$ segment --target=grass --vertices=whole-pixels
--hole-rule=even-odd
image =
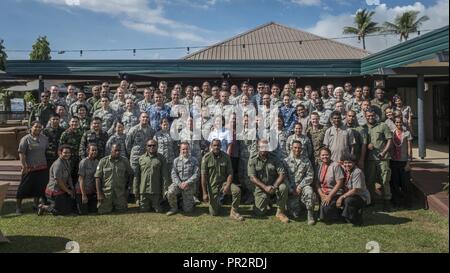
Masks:
[[[363,227],[353,227],[348,224],[340,224],[326,225],[320,222],[314,226],[308,226],[304,218],[289,224],[283,224],[274,217],[274,210],[267,219],[248,218],[243,222],[232,221],[227,215],[212,217],[207,214],[207,206],[201,205],[193,216],[186,216],[179,214],[169,217],[163,214],[149,213],[137,213],[135,208],[131,208],[127,214],[95,215],[70,217],[38,216],[31,211],[31,202],[24,203],[24,209],[30,212],[20,216],[13,214],[15,205],[14,201],[7,201],[4,206],[0,225],[0,229],[10,240],[11,244],[0,244],[0,253],[9,252],[63,252],[68,241],[77,241],[81,252],[185,252],[191,253],[204,252],[368,252],[365,248],[369,241],[379,242],[381,252],[449,252],[449,231],[448,219],[430,211],[420,209],[404,210],[387,214],[375,211],[372,207],[365,211]],[[250,206],[243,206],[241,211],[243,215],[250,217]],[[224,211],[229,212],[229,206]]]

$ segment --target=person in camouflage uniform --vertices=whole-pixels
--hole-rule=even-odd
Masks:
[[[178,209],[177,196],[181,193],[183,201],[183,211],[188,213],[193,211],[194,205],[195,184],[198,184],[199,174],[199,164],[196,158],[195,158],[189,154],[189,144],[183,141],[180,145],[180,156],[175,159],[173,163],[173,167],[171,174],[172,184],[168,187],[167,198],[171,208],[167,215],[169,216],[177,213]]]
[[[72,155],[70,158],[72,171],[72,175],[73,181],[76,181],[78,174],[78,165],[80,160],[79,151],[81,139],[83,134],[79,128],[79,118],[75,116],[76,117],[72,117],[69,123],[70,127],[62,133],[60,140],[60,145],[69,145],[72,150]]]
[[[113,109],[109,107],[109,99],[106,97],[102,97],[100,100],[101,104],[101,108],[95,111],[93,115],[94,119],[96,116],[102,120],[102,129],[103,131],[108,133],[108,135],[111,135],[113,131],[113,126],[117,118],[116,112],[112,110]]]
[[[47,150],[46,148],[46,152],[47,166],[51,166],[53,162],[57,160],[58,158],[58,150],[60,138],[62,134],[65,130],[59,126],[60,119],[58,114],[52,114],[54,115],[50,118],[49,127],[44,128],[43,133],[48,139],[49,144]]]
[[[87,98],[87,103],[88,103],[93,107],[97,101],[101,98],[100,95],[100,86],[98,85],[94,86],[93,86],[91,90],[92,90],[92,98],[91,96],[88,100]]]
[[[60,106],[67,107],[66,103],[65,98],[59,96],[59,88],[56,86],[54,85],[50,87],[50,99],[49,97],[50,103],[52,103],[55,107]]]
[[[239,187],[232,183],[233,172],[230,157],[220,149],[221,145],[221,141],[218,139],[213,139],[211,143],[211,151],[209,152],[203,157],[201,165],[201,179],[203,194],[203,200],[209,203],[209,211],[211,216],[219,216],[221,207],[220,200],[220,196],[223,192],[224,195],[231,193],[232,197],[232,207],[230,211],[230,218],[238,221],[242,221],[245,219],[238,213],[241,197],[241,192]]]
[[[71,116],[75,116],[76,115],[80,105],[84,105],[86,108],[86,113],[89,113],[92,107],[86,100],[86,96],[84,92],[83,91],[79,91],[77,94],[77,101],[71,104],[69,108],[69,113]]]
[[[316,166],[320,160],[319,156],[321,147],[323,147],[323,142],[325,134],[327,127],[324,126],[319,123],[320,119],[319,115],[315,112],[314,111],[311,115],[311,120],[310,118],[311,125],[307,130],[307,136],[311,141],[314,153],[314,160],[313,162]]]
[[[317,198],[313,188],[314,174],[314,168],[309,160],[301,156],[302,143],[296,139],[292,145],[292,151],[288,158],[284,159],[286,169],[285,184],[288,184],[289,192],[288,207],[293,217],[298,218],[299,216],[300,202],[306,205],[308,225],[312,225],[315,223],[314,214],[314,206]]]
[[[145,88],[144,91],[144,98],[140,101],[137,103],[138,109],[139,107],[140,112],[146,112],[147,110],[154,102],[152,96],[153,98],[153,93],[149,88]]]
[[[292,148],[292,144],[294,140],[299,140],[302,144],[302,156],[306,158],[311,159],[313,155],[313,150],[312,146],[311,141],[309,138],[302,134],[302,128],[303,128],[301,123],[296,123],[294,127],[294,134],[288,137],[287,141],[286,142],[286,151],[288,155],[291,152]]]
[[[172,138],[170,132],[169,122],[167,118],[163,118],[160,123],[161,130],[155,133],[153,139],[157,141],[158,145],[158,152],[165,158],[167,165],[169,174],[170,172],[171,174],[174,159],[177,157],[176,151],[178,150],[177,144]]]
[[[45,129],[50,118],[55,112],[55,106],[49,102],[49,98],[50,96],[48,92],[42,92],[41,95],[41,103],[36,106],[34,106],[31,112],[28,122],[28,127],[31,127],[31,123],[34,121],[39,121]]]
[[[59,116],[60,123],[59,126],[65,130],[69,127],[69,118],[67,114],[66,113],[66,109],[64,106],[58,105],[56,108],[56,114],[60,115]]]
[[[127,99],[126,100],[126,108],[122,115],[122,116],[121,120],[125,127],[125,129],[124,133],[127,134],[130,129],[134,126],[138,124],[139,120],[139,111],[138,111],[134,108],[134,104],[133,99],[129,98]]]
[[[157,152],[158,146],[156,140],[151,139],[147,141],[146,146],[147,151],[139,157],[138,172],[139,175],[136,180],[140,198],[139,203],[140,210],[143,212],[149,211],[151,207],[158,213],[162,212],[162,209],[160,205],[163,195],[168,189],[170,183],[169,180],[169,174],[165,158]]]
[[[137,125],[131,128],[126,138],[126,148],[127,152],[130,156],[130,165],[134,172],[134,178],[132,191],[136,196],[136,200],[139,200],[138,177],[140,177],[139,168],[139,157],[146,152],[145,146],[148,140],[152,139],[154,135],[154,131],[149,125],[149,117],[147,113],[140,113],[140,123]]]
[[[121,147],[121,151],[120,155],[123,157],[129,158],[129,156],[126,149],[126,136],[124,133],[124,125],[119,121],[117,121],[115,127],[115,134],[112,135],[108,140],[105,147],[105,155],[110,155],[112,145],[115,144],[119,145]]]
[[[89,130],[90,130],[91,119],[90,116],[87,115],[87,109],[85,105],[78,105],[76,112],[76,115],[79,119],[80,126],[79,127],[80,129],[83,133]]]
[[[86,131],[83,135],[81,139],[80,145],[79,152],[81,159],[87,157],[87,149],[89,144],[95,144],[97,147],[97,154],[96,159],[100,159],[105,156],[105,146],[108,139],[107,133],[102,131],[101,126],[101,118],[95,117],[92,122],[91,130]]]

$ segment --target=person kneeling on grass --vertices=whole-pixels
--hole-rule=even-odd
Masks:
[[[211,216],[218,216],[220,213],[221,205],[219,200],[222,192],[224,195],[232,193],[232,207],[230,213],[230,218],[239,221],[243,221],[244,217],[240,215],[238,211],[241,198],[241,191],[239,187],[232,183],[233,173],[230,157],[225,152],[221,151],[221,140],[217,139],[213,139],[210,146],[211,151],[209,152],[203,157],[201,165],[201,179],[203,194],[203,201],[209,203],[209,211]]]
[[[69,215],[74,213],[74,201],[75,197],[71,174],[71,170],[69,161],[71,156],[71,147],[67,145],[63,145],[59,147],[59,158],[51,165],[49,173],[49,181],[45,191],[47,199],[47,204],[40,204],[38,208],[38,215],[43,215],[45,211],[51,213],[54,215]]]
[[[285,170],[280,160],[279,160],[273,155],[269,153],[269,144],[267,140],[262,139],[258,141],[258,153],[251,158],[248,164],[248,172],[251,182],[255,184],[254,199],[255,199],[254,212],[257,216],[263,216],[268,212],[270,205],[271,197],[275,195],[278,208],[277,209],[276,216],[282,223],[289,223],[290,221],[286,215],[288,195],[288,188],[284,182]]]
[[[342,219],[336,205],[338,199],[342,193],[342,188],[343,184],[344,176],[341,166],[336,162],[331,161],[330,157],[331,153],[329,149],[324,147],[320,150],[319,154],[321,162],[319,162],[318,169],[317,173],[318,183],[317,187],[320,198],[320,218],[323,222],[328,223],[332,221],[336,221]]]
[[[167,196],[171,210],[166,214],[169,216],[177,213],[178,207],[177,196],[181,193],[183,202],[183,211],[188,213],[193,211],[194,205],[195,184],[198,183],[199,175],[199,164],[196,158],[192,157],[189,150],[189,144],[183,141],[180,145],[180,156],[176,158],[173,163],[173,167],[171,172],[172,182],[168,189]]]
[[[345,193],[338,198],[336,204],[337,208],[342,209],[342,215],[346,221],[355,225],[362,225],[363,221],[362,216],[364,206],[370,204],[370,194],[365,183],[365,177],[363,171],[356,166],[355,161],[355,157],[347,154],[342,157],[344,172],[344,189]]]

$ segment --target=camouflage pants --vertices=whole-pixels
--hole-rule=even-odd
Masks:
[[[214,216],[218,216],[220,213],[221,206],[220,201],[220,195],[222,194],[222,190],[225,184],[226,183],[223,183],[221,189],[212,189],[209,185],[208,187],[209,205],[209,209],[210,215]],[[241,198],[241,191],[239,187],[232,183],[230,187],[230,189],[232,197],[232,202],[231,206],[236,212],[238,209],[240,204]]]
[[[304,204],[307,210],[314,209],[314,208],[317,198],[316,194],[311,186],[306,186],[302,188],[301,194],[297,196],[295,195],[290,195],[288,199],[288,208],[290,212],[299,212],[300,210],[300,202]]]
[[[160,212],[162,210],[160,206],[161,197],[160,194],[153,194],[141,193],[139,197],[139,205],[140,211],[144,211],[147,212],[151,210],[152,207],[156,212]]]
[[[365,177],[367,182],[367,186],[371,194],[372,200],[375,200],[377,195],[375,193],[375,184],[380,184],[382,187],[382,195],[384,200],[391,200],[391,190],[390,186],[391,174],[391,170],[389,166],[389,160],[367,160],[365,163]]]
[[[183,190],[179,188],[180,187],[176,184],[174,183],[170,185],[168,189],[167,196],[168,201],[171,208],[178,208],[177,196],[180,194],[182,195],[183,203],[183,211],[187,212],[191,212],[193,210],[194,202],[193,198],[194,192],[194,185],[189,185],[187,189]]]
[[[130,161],[130,165],[134,173],[133,184],[128,186],[127,188],[130,190],[132,190],[132,193],[136,195],[139,195],[139,190],[138,179],[140,176],[139,162],[138,157],[136,158],[131,158]]]
[[[251,182],[249,177],[248,174],[248,158],[240,158],[241,161],[238,167],[238,171],[239,181],[241,182],[241,186],[245,188],[248,192],[253,193],[255,189],[255,185]]]
[[[270,199],[271,195],[270,195],[259,188],[256,188],[254,194],[255,203],[254,208],[255,213],[259,215],[264,215],[267,213],[268,209],[269,208],[267,208],[270,203]],[[275,192],[276,198],[276,202],[279,209],[283,212],[285,212],[287,208],[288,193],[288,189],[286,185],[285,184],[281,184]]]
[[[128,206],[127,201],[127,196],[124,191],[116,191],[112,190],[114,191],[108,193],[104,193],[105,197],[106,198],[98,202],[97,207],[99,215],[100,214],[111,213],[114,209],[117,211],[126,211]]]

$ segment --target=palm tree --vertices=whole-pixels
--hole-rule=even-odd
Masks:
[[[366,35],[373,33],[378,32],[382,29],[376,25],[379,23],[377,23],[372,21],[372,16],[376,13],[373,11],[370,12],[365,9],[357,11],[354,21],[356,26],[357,27],[352,27],[348,26],[344,27],[343,32],[343,34],[354,34],[358,35],[358,40],[362,39],[363,43],[363,49],[365,50],[366,49],[365,40]]]
[[[388,22],[384,22],[383,26],[384,28],[383,32],[391,33],[400,34],[400,42],[404,40],[408,40],[410,33],[417,32],[422,23],[430,19],[428,16],[423,16],[417,19],[419,11],[407,11],[402,14],[395,17],[394,23]]]

